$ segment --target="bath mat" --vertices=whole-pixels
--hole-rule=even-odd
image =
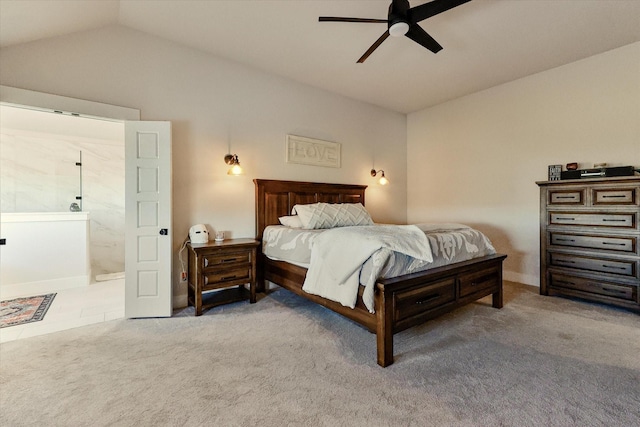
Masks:
[[[0,302],[0,328],[2,328],[19,325],[42,320],[47,312],[57,293],[50,294],[28,297],[17,298]]]

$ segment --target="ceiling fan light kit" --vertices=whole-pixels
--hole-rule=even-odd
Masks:
[[[391,36],[395,37],[399,37],[403,36],[407,33],[409,29],[409,25],[405,22],[397,22],[389,27],[389,32]]]
[[[384,41],[389,35],[396,37],[405,36],[434,53],[442,50],[442,46],[421,27],[418,23],[426,19],[468,2],[472,0],[436,0],[420,5],[411,8],[408,0],[393,0],[389,7],[387,20],[363,18],[329,17],[319,17],[319,22],[383,23],[387,23],[388,27],[386,31],[380,37],[364,54],[357,62],[362,64]]]

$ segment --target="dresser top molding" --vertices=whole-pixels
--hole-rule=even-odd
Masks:
[[[637,181],[640,182],[640,175],[635,175],[633,176],[610,177],[598,178],[587,178],[566,180],[548,181],[535,181],[538,186],[564,185],[569,184],[580,184],[603,183],[633,182]]]

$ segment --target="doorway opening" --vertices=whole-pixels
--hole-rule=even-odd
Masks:
[[[21,268],[2,268],[3,276],[0,282],[0,300],[5,300],[54,292],[56,296],[43,320],[1,329],[0,342],[9,341],[124,317],[124,242],[125,238],[124,215],[124,119],[139,119],[138,110],[122,109],[126,114],[111,114],[109,110],[121,108],[105,105],[104,111],[116,118],[100,118],[41,107],[55,101],[69,107],[77,100],[77,112],[90,107],[91,112],[100,110],[100,104],[3,87],[0,107],[0,158],[2,162],[0,174],[0,213],[11,224],[3,222],[1,231],[6,244],[0,248],[8,256],[11,243],[20,241],[32,246]],[[43,217],[74,221],[70,216],[79,214],[87,218],[86,232],[87,236],[86,252],[77,255],[78,246],[74,240],[75,229],[66,229],[72,222],[44,224]],[[47,273],[45,254],[36,256],[33,248],[45,248],[49,253],[66,255],[62,249],[68,242],[76,252],[62,262],[58,259]],[[49,230],[65,230],[54,244],[44,244]],[[15,102],[16,95],[27,95],[33,106]],[[5,236],[17,228],[20,238],[12,239]],[[37,229],[35,235],[25,236],[24,229]],[[84,256],[87,270],[78,269]],[[30,277],[28,272],[38,272],[39,276]],[[36,222],[17,224],[25,219]]]

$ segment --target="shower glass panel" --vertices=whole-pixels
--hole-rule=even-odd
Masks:
[[[27,212],[65,212],[82,209],[82,154],[74,144],[59,140],[52,141],[42,136],[14,135],[4,130],[0,135],[0,211],[8,213]],[[77,208],[71,209],[73,203],[77,203]]]

